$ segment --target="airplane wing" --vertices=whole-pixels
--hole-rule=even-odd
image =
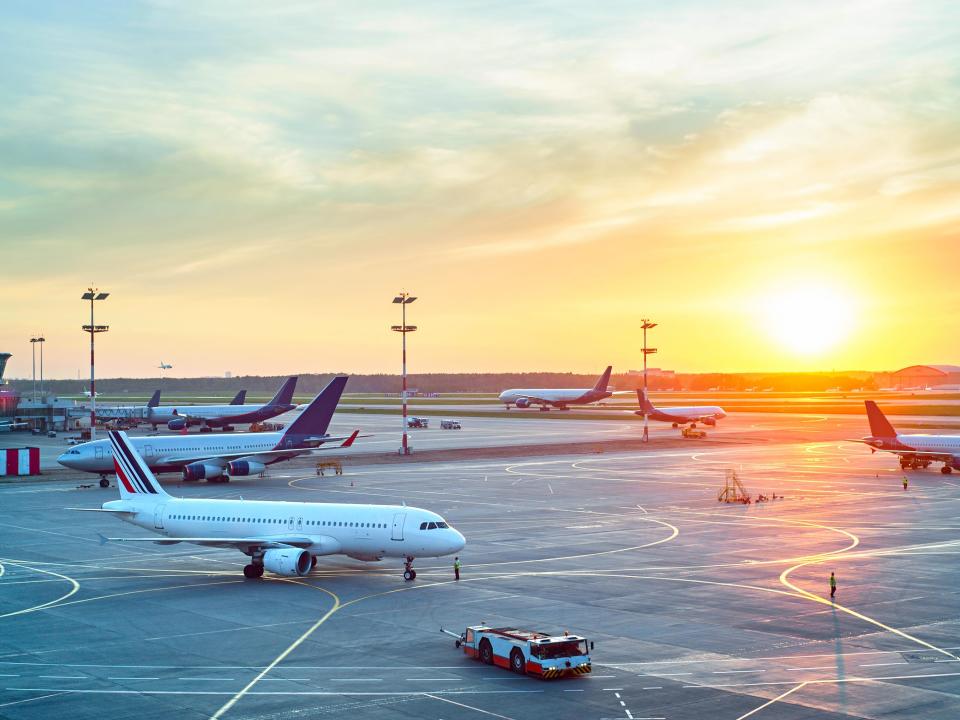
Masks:
[[[224,537],[177,537],[173,538],[160,536],[156,537],[107,537],[99,534],[101,545],[110,542],[147,542],[156,544],[167,545],[177,544],[182,542],[204,546],[245,549],[255,548],[262,549],[272,549],[296,547],[301,548],[309,547],[315,543],[314,539],[308,536],[239,537],[234,538]]]
[[[161,458],[157,461],[159,464],[184,465],[202,461],[207,461],[225,466],[227,462],[240,459],[253,458],[268,461],[281,458],[290,458],[316,451],[331,450],[350,447],[360,434],[358,429],[349,436],[333,437],[325,437],[319,440],[324,443],[342,441],[339,445],[328,447],[306,447],[245,452],[238,452],[188,456],[169,456]]]

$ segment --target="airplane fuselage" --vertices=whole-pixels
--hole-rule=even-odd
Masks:
[[[313,543],[303,548],[313,555],[343,554],[363,560],[376,560],[386,557],[439,557],[460,551],[465,545],[465,538],[437,514],[420,508],[403,506],[208,499],[180,499],[167,496],[146,495],[127,499],[103,503],[103,509],[129,511],[130,515],[117,515],[126,521],[175,541],[179,538],[231,539],[248,537],[268,540],[273,536],[281,543],[292,537],[309,538]]]
[[[511,389],[503,392],[499,395],[499,400],[507,405],[517,405],[517,407],[523,407],[535,405],[550,405],[561,407],[576,405],[591,404],[612,396],[613,392],[590,389]]]
[[[697,422],[704,422],[708,424],[726,416],[725,410],[717,406],[697,406],[677,407],[659,407],[647,414],[648,418],[658,421],[682,424]],[[643,415],[643,411],[637,411],[636,415]]]
[[[265,432],[261,433],[240,433],[177,435],[146,437],[131,437],[130,441],[152,471],[159,472],[174,472],[180,470],[191,461],[172,463],[165,459],[172,457],[184,457],[193,458],[226,453],[238,454],[260,452],[276,449],[283,438],[283,432]],[[104,439],[75,445],[57,458],[60,464],[72,469],[93,473],[110,473],[114,469],[112,449],[108,440]]]

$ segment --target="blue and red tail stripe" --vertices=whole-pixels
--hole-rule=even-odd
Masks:
[[[127,491],[131,493],[150,494],[159,494],[151,473],[139,455],[133,448],[125,433],[118,431],[109,431],[109,437],[113,450],[114,464],[117,475]]]

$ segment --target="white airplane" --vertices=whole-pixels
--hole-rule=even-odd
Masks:
[[[672,423],[672,428],[677,428],[682,424],[688,424],[695,429],[697,421],[710,426],[715,426],[717,420],[726,417],[726,412],[719,406],[682,406],[658,408],[652,404],[642,389],[637,389],[637,397],[641,408],[633,413],[641,416],[645,415],[652,420]]]
[[[948,474],[954,469],[960,470],[960,435],[899,434],[873,400],[866,400],[865,404],[871,435],[860,440],[850,441],[865,443],[871,447],[871,451],[880,450],[893,453],[899,456],[901,469],[914,469],[925,468],[934,462],[942,462],[941,473]]]
[[[251,423],[264,421],[294,409],[296,405],[291,402],[297,380],[297,376],[292,376],[284,382],[274,397],[266,404],[244,405],[245,391],[241,391],[228,405],[157,405],[149,406],[144,414],[143,421],[153,425],[155,430],[158,424],[166,424],[169,430],[179,430],[198,424],[201,432],[209,432],[214,426],[232,430],[231,423]]]
[[[323,443],[343,441],[338,447],[350,447],[360,431],[344,437],[332,437],[327,434],[328,427],[348,378],[341,375],[333,379],[299,416],[282,432],[238,433],[211,435],[177,435],[134,437],[131,441],[151,469],[158,472],[181,472],[184,481],[200,480],[225,481],[230,476],[256,475],[264,471],[267,465],[317,451]],[[100,487],[108,487],[107,474],[115,468],[111,444],[106,440],[97,440],[72,447],[58,458],[59,464],[72,469],[101,474]]]
[[[508,411],[512,404],[521,409],[539,405],[541,411],[548,411],[551,405],[561,410],[567,410],[569,405],[581,405],[594,403],[612,396],[613,392],[607,389],[612,369],[609,365],[592,389],[511,389],[503,391],[499,396],[499,400],[505,404]]]
[[[109,436],[121,500],[105,502],[101,508],[69,508],[75,510],[107,513],[160,535],[161,539],[146,537],[101,537],[102,542],[151,542],[167,546],[183,542],[204,546],[238,549],[252,559],[243,569],[246,578],[260,578],[265,571],[289,577],[306,576],[316,564],[318,556],[340,554],[371,563],[387,557],[404,558],[404,580],[413,580],[417,576],[412,564],[416,557],[438,557],[459,552],[465,545],[465,537],[436,513],[415,507],[384,505],[175,498],[166,493],[124,432],[110,431]]]

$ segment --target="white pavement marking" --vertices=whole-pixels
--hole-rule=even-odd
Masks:
[[[744,720],[752,715],[769,706],[779,701],[804,687],[808,683],[804,682],[797,685],[793,688],[770,700],[756,708],[738,717],[737,720]]]
[[[65,692],[61,691],[59,692],[54,692],[44,695],[36,697],[24,699],[16,701],[0,704],[0,707],[7,707],[11,706],[35,701],[57,696],[60,695],[65,694]]]
[[[423,693],[423,696],[472,710],[487,715],[499,718],[503,720],[513,720],[513,718],[495,713],[472,706],[461,703],[436,695],[428,693]]]

